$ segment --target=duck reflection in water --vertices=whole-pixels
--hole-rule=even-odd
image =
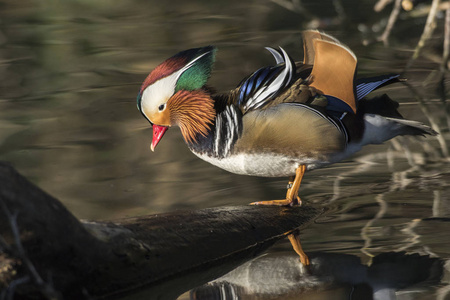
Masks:
[[[192,290],[190,295],[192,299],[198,300],[207,299],[228,299],[232,300],[259,299],[331,299],[386,300],[397,299],[396,292],[402,288],[408,294],[408,286],[410,293],[417,294],[419,288],[439,283],[443,272],[443,263],[440,259],[416,254],[407,254],[403,252],[388,252],[374,257],[371,266],[364,265],[357,256],[344,254],[322,253],[310,253],[311,265],[307,273],[301,264],[296,263],[298,258],[294,255],[265,255],[248,262],[216,280]]]

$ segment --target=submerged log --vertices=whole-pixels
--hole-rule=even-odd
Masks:
[[[110,299],[131,295],[148,299],[171,299],[188,290],[220,276],[259,254],[291,232],[306,225],[320,214],[321,210],[311,207],[289,208],[253,206],[223,207],[161,214],[116,220],[108,222],[79,221],[57,200],[36,187],[9,166],[0,162],[0,289],[0,298],[14,295],[14,299],[87,299],[91,298]]]

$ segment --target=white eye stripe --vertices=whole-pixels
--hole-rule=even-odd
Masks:
[[[175,73],[171,75],[161,79],[150,85],[144,90],[142,96],[142,100],[143,106],[151,106],[158,107],[159,105],[164,103],[173,95],[175,87],[177,74]]]

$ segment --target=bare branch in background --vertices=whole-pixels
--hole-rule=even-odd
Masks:
[[[412,1],[410,0],[403,0],[402,2],[402,6],[405,11],[411,11],[414,7],[414,5]]]
[[[430,3],[429,5],[425,5],[412,7],[409,11],[408,16],[410,18],[420,18],[425,17],[429,15],[431,5],[431,1],[429,1]],[[440,2],[438,6],[438,11],[443,11],[448,10],[446,9],[450,7],[450,2],[448,1],[443,1],[445,2]],[[406,0],[402,1],[402,5],[403,7]]]
[[[292,1],[286,0],[271,0],[272,2],[277,4],[282,7],[293,12],[300,14],[307,19],[310,20],[314,18],[313,14],[308,11],[303,5],[300,0],[290,0]]]
[[[444,44],[443,51],[443,58],[441,66],[441,71],[444,72],[448,70],[449,68],[449,64],[448,66],[450,54],[450,6],[446,9],[445,28]]]
[[[404,74],[411,67],[414,62],[419,56],[422,49],[427,41],[431,36],[433,33],[436,26],[436,17],[438,10],[440,2],[440,0],[433,0],[427,19],[425,27],[418,44],[415,49],[414,53],[412,57],[407,64],[403,72]]]
[[[374,11],[378,12],[382,11],[385,7],[393,1],[394,0],[380,0],[375,4],[374,9]]]
[[[422,95],[420,95],[416,88],[415,88],[410,84],[407,82],[401,82],[408,87],[418,102],[419,106],[428,120],[432,128],[438,133],[437,137],[436,137],[440,145],[442,154],[444,158],[449,158],[449,149],[447,145],[446,141],[443,135],[442,136],[442,131],[436,120],[435,121],[436,118],[429,109],[426,103],[427,102],[429,102],[429,99],[425,99]]]
[[[17,279],[11,282],[9,286],[3,290],[0,294],[0,300],[12,300],[14,299],[14,295],[17,287],[24,284],[28,283],[30,281],[30,277],[29,276],[25,276]]]
[[[446,88],[445,81],[449,68],[450,44],[450,7],[448,7],[446,11],[445,26],[445,31],[443,51],[443,56],[440,69],[439,92],[441,99],[443,105],[446,113],[447,125],[450,131],[450,104],[447,100],[446,93]]]
[[[390,15],[387,26],[386,26],[385,30],[382,35],[378,38],[378,41],[382,41],[386,47],[387,45],[388,47],[388,39],[391,32],[396,21],[397,21],[399,13],[400,13],[402,0],[395,0],[394,8],[393,9]],[[376,11],[376,6],[375,9]]]
[[[341,0],[333,0],[333,5],[335,9],[339,19],[341,22],[342,23],[346,18],[347,20],[347,14],[346,16],[345,10],[343,4]]]

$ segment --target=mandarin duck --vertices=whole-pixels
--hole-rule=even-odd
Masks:
[[[152,152],[170,127],[178,126],[189,149],[198,157],[216,166],[237,174],[268,177],[290,177],[285,199],[256,202],[251,204],[292,206],[301,204],[298,192],[304,172],[337,162],[360,150],[363,145],[378,144],[399,135],[436,135],[435,131],[422,123],[404,119],[397,110],[399,104],[385,95],[369,99],[365,96],[377,88],[400,80],[398,75],[392,74],[360,79],[356,79],[357,58],[353,52],[333,37],[317,31],[304,31],[303,35],[304,55],[303,62],[294,62],[284,49],[265,48],[274,56],[275,64],[259,69],[240,82],[236,88],[225,94],[214,94],[206,85],[215,59],[216,47],[210,46],[186,50],[171,57],[156,67],[143,82],[137,100],[138,109],[153,126]],[[298,235],[290,234],[288,238],[305,266],[310,262],[301,247]]]

